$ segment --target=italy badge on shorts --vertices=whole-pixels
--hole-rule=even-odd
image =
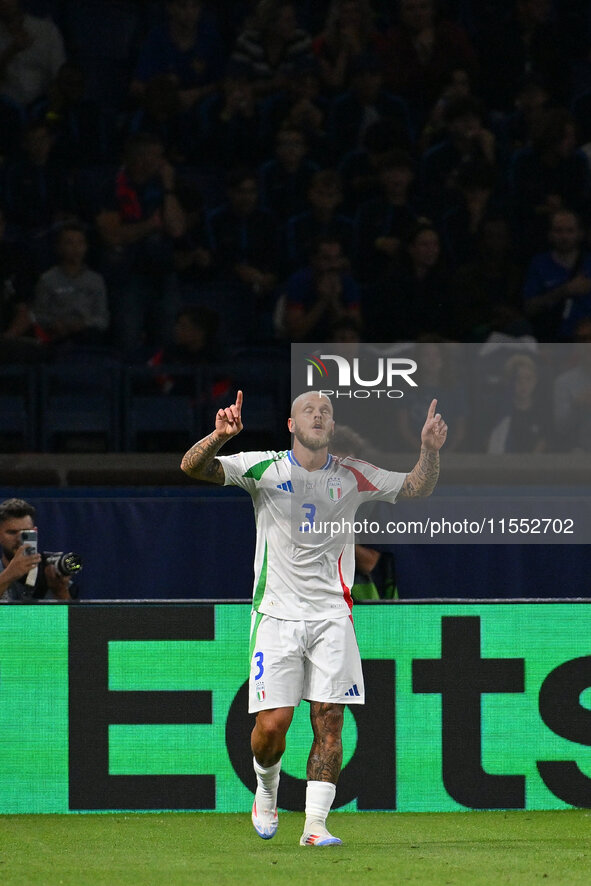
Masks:
[[[331,500],[335,502],[340,500],[342,496],[342,483],[340,478],[328,478],[328,493]]]
[[[258,701],[263,701],[265,698],[265,686],[264,681],[256,681],[255,688]]]

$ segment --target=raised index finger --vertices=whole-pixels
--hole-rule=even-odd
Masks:
[[[430,419],[434,417],[437,404],[437,399],[433,399],[429,407],[427,415],[427,419]]]
[[[243,399],[243,394],[242,390],[238,390],[237,393],[236,403],[235,404],[239,411],[240,410],[241,410]]]

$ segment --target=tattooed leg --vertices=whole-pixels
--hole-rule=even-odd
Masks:
[[[343,726],[344,710],[344,705],[330,703],[310,702],[310,715],[314,738],[307,765],[307,780],[312,781],[325,781],[336,785],[341,769],[343,757],[341,735]]]

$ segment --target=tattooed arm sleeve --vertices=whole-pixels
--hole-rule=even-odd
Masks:
[[[414,468],[406,477],[397,499],[413,498],[416,497],[426,497],[430,495],[435,487],[439,476],[440,464],[439,452],[427,449],[422,446],[418,462]]]
[[[185,454],[181,462],[181,469],[191,477],[220,485],[224,484],[225,476],[222,464],[215,456],[225,441],[218,438],[213,432],[206,437],[194,444]]]

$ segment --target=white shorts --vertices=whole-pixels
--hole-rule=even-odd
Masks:
[[[301,700],[347,704],[364,704],[364,688],[361,661],[353,624],[349,617],[316,621],[298,621],[284,620],[253,612],[251,626],[249,696],[249,713],[255,713],[261,710],[283,707],[297,707]]]

